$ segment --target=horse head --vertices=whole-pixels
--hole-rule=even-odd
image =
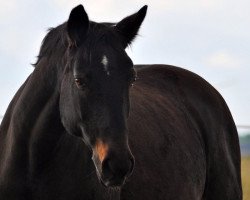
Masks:
[[[110,187],[114,187],[121,186],[131,174],[134,166],[134,158],[130,150],[128,142],[127,120],[129,115],[129,90],[135,78],[136,74],[133,68],[133,63],[124,50],[132,41],[135,37],[146,15],[147,7],[146,5],[136,13],[127,17],[115,24],[101,23],[97,23],[90,21],[82,5],[79,5],[71,11],[66,27],[68,37],[67,64],[64,71],[60,92],[60,111],[62,123],[67,131],[71,134],[82,138],[85,143],[91,150],[93,154],[92,158],[99,178],[104,185]]]

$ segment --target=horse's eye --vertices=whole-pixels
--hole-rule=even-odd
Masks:
[[[86,85],[86,84],[83,79],[79,78],[75,78],[75,84],[76,84],[78,88],[82,89],[87,86]]]

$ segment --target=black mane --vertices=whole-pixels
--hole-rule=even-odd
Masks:
[[[47,35],[44,38],[41,45],[39,53],[40,54],[36,57],[38,58],[34,66],[37,66],[41,60],[45,57],[50,58],[51,55],[55,55],[58,54],[58,50],[65,50],[67,47],[68,43],[67,36],[65,31],[66,23],[64,23],[54,28],[49,28],[48,31]]]
[[[37,60],[34,65],[36,67],[43,58],[47,58],[46,59],[51,61],[51,59],[55,60],[56,62],[56,59],[62,59],[62,57],[64,57],[66,51],[69,45],[69,40],[67,30],[66,31],[67,26],[67,22],[64,23],[54,28],[49,28],[47,34],[44,38],[42,42]],[[88,45],[92,45],[101,38],[105,37],[108,41],[112,40],[112,34],[110,34],[110,28],[114,26],[116,23],[103,22],[103,23],[90,22],[90,25],[88,33],[88,40],[92,41]]]

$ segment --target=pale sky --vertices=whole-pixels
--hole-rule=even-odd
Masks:
[[[228,104],[237,125],[250,125],[250,92],[249,88],[250,76],[250,0],[244,0],[144,0],[87,0],[83,1],[77,0],[38,0],[34,1],[28,0],[0,0],[0,94],[0,116],[2,116],[14,94],[34,68],[29,64],[35,62],[41,42],[49,27],[54,27],[67,20],[71,9],[79,4],[83,4],[91,20],[101,22],[105,21],[116,22],[140,9],[145,4],[149,5],[147,15],[140,31],[140,35],[135,41],[128,52],[135,64],[171,64],[185,68],[198,74],[211,83],[222,95]]]

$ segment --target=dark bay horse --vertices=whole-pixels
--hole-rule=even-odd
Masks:
[[[0,200],[105,200],[109,199],[138,200],[241,200],[242,196],[240,168],[240,151],[236,127],[226,103],[218,92],[208,83],[197,75],[181,68],[165,65],[134,65],[124,50],[134,39],[146,15],[147,5],[136,13],[115,24],[90,22],[83,6],[79,5],[71,11],[68,21],[50,31],[44,39],[34,71],[20,88],[9,105],[0,127]]]

